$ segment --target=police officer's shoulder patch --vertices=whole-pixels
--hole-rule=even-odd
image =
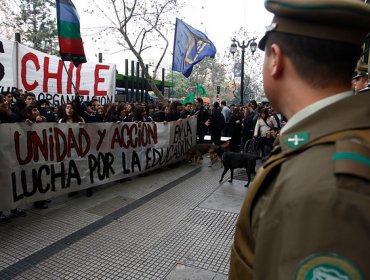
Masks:
[[[292,134],[287,137],[284,143],[288,146],[293,149],[295,149],[302,146],[308,142],[310,138],[310,134],[307,132],[298,132]]]
[[[294,280],[314,280],[321,279],[344,280],[350,280],[354,279],[363,280],[365,279],[363,275],[355,263],[343,257],[333,253],[324,253],[320,254],[314,254],[307,257],[300,262],[296,270]]]
[[[352,138],[348,139],[343,139],[336,141],[335,148],[335,154],[333,155],[334,165],[334,170],[335,174],[348,174],[358,176],[370,180],[370,148],[369,143],[365,141],[358,138]]]

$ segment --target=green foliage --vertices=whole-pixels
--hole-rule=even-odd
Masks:
[[[215,58],[215,59],[207,57],[196,65],[194,66],[193,71],[189,79],[192,84],[201,84],[205,89],[207,93],[207,96],[214,96],[215,94],[217,85],[221,85],[225,82],[226,78],[225,79],[226,73],[226,66],[219,59]]]
[[[187,80],[181,73],[177,72],[173,72],[174,88],[174,93],[173,97],[178,98],[182,97],[186,97],[190,92],[198,93],[200,95],[204,94],[200,87],[198,88],[198,83],[205,91],[207,97],[214,97],[216,93],[216,89],[217,85],[223,85],[225,82],[225,76],[226,74],[225,65],[220,62],[220,60],[210,58],[206,58],[194,66],[191,76]],[[167,81],[172,81],[172,73],[166,76]]]
[[[194,87],[188,79],[184,77],[181,73],[177,72],[173,72],[174,93],[173,97],[176,98],[186,97],[189,93],[190,92],[194,92],[195,88]],[[172,81],[172,73],[171,73],[166,76],[166,81]]]
[[[45,0],[20,0],[19,13],[15,15],[15,21],[18,31],[21,35],[22,39],[22,43],[42,52],[50,54],[58,54],[59,51],[58,42],[56,20],[55,13],[56,15],[55,1]]]

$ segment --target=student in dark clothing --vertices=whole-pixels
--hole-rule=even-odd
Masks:
[[[195,114],[197,117],[197,133],[198,139],[197,143],[204,143],[204,137],[207,130],[208,125],[209,121],[209,113],[207,112],[203,106],[203,100],[202,98],[198,98],[195,100],[196,108]]]
[[[165,110],[169,111],[168,110],[168,106],[166,104],[162,109],[155,112],[154,111],[153,117],[153,121],[156,122],[165,122],[166,120],[166,114]]]
[[[134,117],[133,121],[136,122],[152,122],[152,118],[147,116],[145,108],[142,106],[139,105],[135,107],[134,112]]]
[[[186,103],[183,110],[180,113],[180,117],[181,119],[185,119],[189,116],[191,115],[191,108],[192,104],[190,103]]]
[[[96,122],[95,113],[94,108],[93,110],[92,102],[90,101],[85,101],[82,103],[82,107],[83,111],[81,115],[85,122],[88,123],[92,123]]]
[[[243,138],[243,143],[242,147],[244,147],[246,142],[253,138],[253,135],[255,126],[253,121],[254,115],[254,113],[252,107],[248,105],[245,110],[245,114],[244,115],[242,132]]]
[[[26,106],[23,90],[20,89],[13,92],[13,96],[15,101],[11,105],[10,103],[10,108],[15,115],[18,116],[19,120],[18,121],[20,120],[22,112]]]
[[[231,147],[231,151],[233,152],[237,152],[241,149],[239,147],[241,143],[242,129],[242,123],[243,119],[239,107],[235,107],[229,121],[229,128],[231,131],[231,142],[230,140]]]
[[[18,121],[19,119],[19,117],[15,114],[14,114],[10,108],[11,103],[10,105],[8,102],[2,94],[0,94],[0,123],[13,123]]]
[[[266,133],[266,139],[264,149],[264,153],[265,155],[269,155],[273,147],[273,143],[274,143],[279,132],[279,130],[275,127]]]
[[[210,123],[211,137],[211,141],[216,145],[220,145],[221,143],[221,134],[223,129],[225,125],[225,120],[223,114],[221,113],[220,106],[218,102],[215,102],[213,105],[212,116],[211,114]]]
[[[169,107],[169,111],[167,115],[166,116],[166,120],[167,122],[176,121],[180,119],[180,117],[179,113],[177,109],[178,105],[178,102],[176,101],[171,102],[171,103]]]
[[[46,118],[46,122],[58,122],[59,120],[58,115],[54,113],[52,109],[48,100],[46,99],[42,99],[37,102],[37,106],[41,116],[45,117]]]
[[[7,123],[14,123],[14,117],[12,117],[13,113],[9,108],[9,105],[2,94],[0,94],[0,124]],[[26,212],[20,209],[16,208],[12,210],[11,209],[10,213],[17,216],[22,217],[26,216],[27,214]],[[8,223],[10,219],[9,216],[5,216],[1,210],[0,208],[0,224]]]

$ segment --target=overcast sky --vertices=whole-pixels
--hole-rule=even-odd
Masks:
[[[225,1],[205,0],[186,0],[187,7],[183,9],[177,17],[181,18],[187,23],[197,29],[207,34],[209,38],[216,46],[218,53],[222,53],[228,49],[231,43],[231,39],[233,35],[239,28],[243,27],[253,36],[260,38],[263,36],[265,28],[272,21],[272,14],[265,10],[263,0],[229,0]],[[92,25],[93,23],[83,11],[86,6],[86,0],[72,0],[80,14],[82,32],[84,32],[84,28]],[[82,37],[85,43],[85,50],[88,60],[93,61],[98,61],[97,54],[99,52],[97,44],[92,42],[87,38]],[[104,62],[109,63],[116,63],[118,56],[122,57],[122,54],[112,55],[118,49],[116,48],[103,53]],[[123,65],[118,65],[119,72],[123,72]],[[170,39],[170,46],[171,52],[173,47],[173,39]],[[251,39],[246,37],[244,38],[237,38],[239,41]],[[170,59],[167,56],[167,64]],[[173,34],[168,37],[173,38]]]

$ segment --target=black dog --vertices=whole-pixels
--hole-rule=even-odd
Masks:
[[[218,156],[220,157],[224,167],[224,169],[219,182],[222,182],[224,176],[229,169],[231,173],[231,178],[227,181],[232,182],[233,178],[233,173],[234,169],[239,168],[245,168],[248,178],[248,182],[245,187],[249,186],[251,179],[251,174],[255,172],[256,160],[262,158],[257,155],[253,153],[241,153],[231,152],[225,151],[222,147],[218,147],[215,151]]]

